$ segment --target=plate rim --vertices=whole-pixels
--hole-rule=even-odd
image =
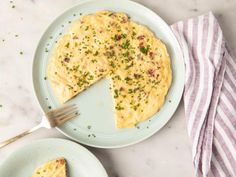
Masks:
[[[85,147],[81,145],[77,142],[77,143],[73,141],[67,139],[61,138],[42,138],[44,139],[33,140],[32,142],[28,142],[28,143],[21,146],[9,154],[0,164],[0,170],[9,158],[10,158],[21,151],[23,149],[28,147],[26,146],[31,146],[35,144],[44,144],[50,141],[58,142],[62,142],[66,144],[71,145],[71,144],[75,145],[76,149],[78,149],[82,150],[88,155],[92,157],[95,162],[99,165],[99,167],[103,172],[105,176],[103,177],[108,177],[108,176],[107,172],[105,168],[99,159],[89,150]]]
[[[129,143],[125,143],[118,145],[99,145],[92,143],[86,142],[82,140],[75,138],[71,135],[70,135],[63,131],[61,127],[56,127],[57,130],[64,135],[69,138],[79,143],[92,147],[110,149],[117,148],[121,148],[133,145],[141,142],[147,139],[152,136],[165,126],[170,119],[171,119],[178,108],[180,104],[182,97],[184,89],[185,68],[183,54],[179,43],[173,32],[170,27],[157,13],[145,6],[140,3],[130,0],[119,0],[121,1],[125,1],[129,3],[133,3],[134,5],[139,6],[144,9],[148,11],[154,15],[159,18],[159,20],[163,22],[170,29],[171,35],[175,41],[176,44],[178,44],[176,47],[178,51],[178,55],[180,56],[181,64],[183,68],[182,74],[183,76],[183,82],[178,85],[181,85],[181,91],[178,96],[179,96],[177,103],[175,106],[168,119],[165,119],[162,126],[154,131],[149,133],[141,138],[137,140],[135,140]],[[35,97],[40,108],[40,110],[43,114],[45,113],[41,105],[36,92],[36,86],[34,78],[34,68],[36,60],[36,54],[39,47],[40,49],[40,44],[45,34],[50,28],[53,22],[60,18],[63,14],[77,6],[78,6],[85,3],[91,2],[97,0],[80,0],[79,2],[69,7],[64,10],[51,21],[50,23],[45,29],[41,35],[36,48],[34,51],[34,56],[31,69],[32,80],[34,93],[34,97]]]

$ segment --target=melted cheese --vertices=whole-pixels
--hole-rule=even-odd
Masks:
[[[172,74],[170,60],[167,50],[164,44],[146,27],[129,20],[128,16],[123,13],[115,13],[107,11],[100,11],[94,14],[84,16],[80,19],[72,23],[66,34],[58,41],[58,45],[55,48],[48,67],[48,76],[51,82],[54,91],[61,102],[65,102],[106,76],[111,78],[111,91],[114,101],[116,120],[116,126],[119,128],[133,127],[138,123],[147,119],[156,113],[164,103],[166,95],[171,84],[172,78]]]

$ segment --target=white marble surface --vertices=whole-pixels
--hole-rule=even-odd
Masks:
[[[13,4],[8,0],[0,0],[0,106],[0,141],[37,124],[40,119],[40,113],[39,108],[34,96],[31,78],[31,68],[34,51],[41,35],[54,18],[67,8],[72,6],[78,2],[78,0],[13,0]],[[103,149],[89,148],[101,161],[105,167],[110,177],[171,177],[175,176],[188,177],[194,176],[193,168],[191,160],[190,142],[187,136],[183,104],[181,103],[176,113],[166,126],[160,131],[150,138],[143,142],[129,147],[118,149]],[[226,39],[233,50],[236,54],[236,4],[235,0],[167,0],[163,1],[159,0],[137,0],[141,3],[153,10],[170,24],[182,19],[198,15],[211,10],[215,13],[223,29]],[[48,130],[42,129],[0,150],[0,163],[13,151],[25,144],[36,139],[51,137],[65,137],[55,130]]]

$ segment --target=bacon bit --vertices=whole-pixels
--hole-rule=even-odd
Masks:
[[[112,45],[108,48],[113,49],[115,47]]]
[[[141,75],[139,74],[134,73],[134,78],[137,79],[141,77]]]
[[[146,37],[143,35],[141,35],[137,37],[138,40],[142,40]]]
[[[83,22],[85,21],[81,21],[81,24],[85,23]]]
[[[74,41],[75,39],[79,39],[79,37],[75,36],[73,37]]]
[[[159,74],[157,74],[156,77],[157,79],[159,76]]]
[[[99,69],[99,72],[104,72],[104,69]]]
[[[99,33],[102,33],[104,31],[100,30]]]
[[[149,55],[151,59],[154,59],[155,55],[153,52],[150,52]]]
[[[68,63],[69,63],[70,59],[71,58],[64,58],[64,61]]]
[[[65,163],[65,160],[63,159],[58,159],[60,160],[56,160],[56,162],[61,164],[62,165],[66,164]]]
[[[120,35],[116,35],[115,39],[117,40],[115,41],[118,41],[123,37]]]
[[[127,22],[127,18],[123,17],[122,18],[121,23],[126,23]]]
[[[144,43],[142,42],[139,43],[139,48],[140,48],[144,47]]]
[[[124,91],[124,88],[122,87],[120,87],[120,91]]]
[[[150,76],[155,77],[155,70],[151,69],[150,68],[147,72]]]

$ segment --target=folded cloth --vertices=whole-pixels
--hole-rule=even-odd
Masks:
[[[182,49],[186,70],[184,97],[185,114],[187,118],[187,127],[188,133],[192,142],[192,154],[194,166],[196,170],[195,177],[205,176],[236,177],[236,59],[225,42],[222,31],[214,15],[210,13],[184,21],[178,22],[171,27]]]

